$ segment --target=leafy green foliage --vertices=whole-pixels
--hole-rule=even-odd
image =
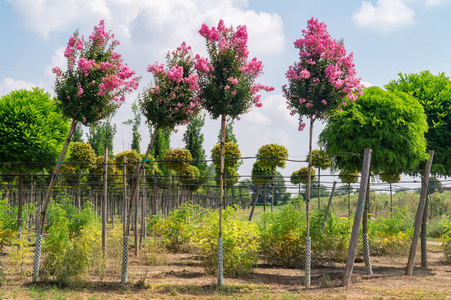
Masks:
[[[204,136],[201,132],[202,127],[205,125],[205,114],[200,114],[189,123],[185,132],[183,136],[183,140],[185,143],[185,148],[190,151],[193,159],[192,164],[194,166],[199,170],[202,175],[205,175],[205,173],[207,166],[205,159],[206,156],[205,151],[203,148]]]
[[[296,185],[297,184],[301,183],[305,184],[307,183],[308,175],[308,167],[303,167],[297,171],[294,171],[291,176],[290,179],[291,183]],[[311,170],[311,181],[314,181],[315,179],[316,170],[312,167]]]
[[[95,154],[98,156],[104,155],[104,149],[108,147],[108,156],[113,157],[113,142],[114,136],[117,132],[116,125],[111,125],[110,120],[105,120],[107,121],[100,122],[93,124],[89,127],[89,131],[87,137],[88,142],[94,150]]]
[[[451,263],[451,217],[449,216],[444,216],[442,219],[441,223],[444,228],[443,234],[441,235],[440,240],[442,241],[442,245],[447,263]]]
[[[257,160],[253,165],[252,171],[252,175],[251,179],[253,184],[258,185],[267,184],[271,182],[273,173],[271,169],[269,168],[262,167],[260,163]]]
[[[69,130],[68,121],[64,119],[51,95],[38,88],[33,88],[31,91],[22,89],[14,91],[0,98],[0,162],[25,163],[33,163],[29,165],[0,165],[1,169],[4,173],[38,171],[46,167],[41,163],[55,163]]]
[[[318,169],[322,169],[324,170],[330,167],[330,166],[332,162],[332,158],[327,156],[327,154],[325,150],[318,149],[314,149],[313,151],[312,149],[312,166]]]
[[[338,176],[343,183],[352,184],[350,183],[355,183],[358,181],[359,177],[359,173],[357,170],[353,172],[341,171],[340,172]]]
[[[130,119],[123,123],[124,124],[128,125],[132,125],[132,139],[131,150],[136,150],[139,154],[140,152],[140,147],[141,135],[139,131],[139,127],[141,124],[141,117],[138,105],[135,102],[132,106],[132,110],[134,115],[134,119]]]
[[[13,246],[11,252],[8,253],[8,261],[10,266],[12,266],[12,270],[21,278],[29,277],[32,273],[32,264],[31,266],[32,259],[30,254],[32,249],[30,239],[33,233],[23,228],[21,232],[18,236],[17,233],[12,241]]]
[[[235,209],[229,206],[223,213],[222,237],[223,239],[223,268],[224,276],[231,277],[240,277],[250,274],[257,263],[259,245],[258,240],[259,232],[256,224],[248,221],[239,221],[235,214]],[[217,261],[218,245],[219,223],[219,211],[207,211],[205,216],[203,216],[193,234],[191,240],[200,250],[203,265],[208,274],[217,274]]]
[[[371,162],[372,171],[376,173],[393,173],[408,172],[416,169],[420,163],[428,158],[426,151],[426,141],[423,134],[427,131],[426,116],[422,107],[415,98],[399,91],[388,92],[376,87],[371,87],[364,90],[364,94],[357,99],[355,103],[348,104],[342,111],[337,111],[330,116],[326,127],[320,136],[320,143],[329,155],[334,155],[347,152],[359,154],[363,153],[365,147],[373,150]],[[361,170],[362,161],[354,155],[340,155],[335,157],[334,168],[351,172],[355,170]]]
[[[47,278],[54,277],[58,282],[66,284],[78,280],[84,279],[93,265],[103,260],[101,253],[101,226],[100,221],[94,212],[90,203],[86,203],[84,208],[80,211],[67,202],[62,204],[54,203],[50,206],[49,212],[50,218],[50,225],[48,228],[48,235],[43,246],[43,254],[45,254],[44,266],[42,275]]]
[[[451,175],[451,157],[449,154],[451,151],[451,144],[448,142],[451,138],[451,115],[449,111],[451,107],[451,83],[450,78],[443,73],[436,75],[431,74],[429,71],[423,71],[419,73],[405,74],[399,73],[399,79],[390,81],[385,87],[388,91],[399,91],[407,93],[416,98],[423,107],[426,115],[429,130],[425,134],[428,149],[435,150],[431,173],[435,174],[444,175]]]
[[[189,203],[185,203],[178,209],[171,211],[166,219],[158,217],[152,219],[148,226],[153,234],[161,238],[164,246],[169,250],[176,253],[180,251],[189,244],[189,241],[192,234],[193,208]]]
[[[172,148],[167,150],[166,151],[163,160],[163,164],[168,170],[172,170],[176,172],[176,173],[180,173],[182,172],[189,166],[193,159],[191,154],[189,150],[181,148]]]
[[[303,267],[305,262],[305,253],[306,219],[305,212],[301,212],[298,208],[291,204],[285,206],[279,211],[264,214],[259,224],[260,232],[260,240],[263,258],[270,264],[286,267]],[[352,219],[346,218],[335,218],[333,214],[326,215],[323,210],[317,210],[312,213],[311,225],[312,245],[312,264],[325,266],[334,262],[341,262],[345,260],[352,226]]]
[[[274,171],[276,167],[284,168],[287,161],[285,161],[288,157],[288,153],[287,149],[283,146],[277,144],[271,143],[273,144],[262,145],[264,146],[260,147],[257,153],[258,161],[261,167],[270,169]]]
[[[386,173],[383,173],[379,174],[380,179],[385,182],[390,183],[396,183],[400,181],[401,179],[401,174]]]
[[[372,245],[371,252],[374,255],[378,255],[401,256],[407,254],[409,249],[411,238],[413,234],[412,217],[408,212],[408,211],[405,207],[402,209],[396,208],[396,210],[392,217],[386,218],[380,217],[375,220],[371,219],[368,226],[369,228],[369,237]]]
[[[70,147],[70,153],[66,163],[75,163],[74,167],[78,169],[86,169],[90,168],[90,164],[95,163],[96,155],[92,147],[87,143],[78,142],[74,142]]]
[[[239,179],[237,171],[241,156],[241,152],[236,144],[232,142],[226,142],[224,146],[224,168],[226,176],[226,185],[231,186],[237,183]],[[220,176],[220,144],[216,144],[211,151],[211,155],[213,162],[215,166],[215,179],[218,185],[219,184]]]

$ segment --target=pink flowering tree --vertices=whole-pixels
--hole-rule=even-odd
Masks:
[[[309,173],[307,179],[306,204],[307,222],[307,245],[310,245],[309,226],[309,211],[312,161],[311,157],[313,125],[316,119],[325,119],[330,112],[345,106],[350,101],[354,102],[361,91],[362,87],[360,79],[356,77],[356,71],[354,66],[352,53],[348,55],[342,42],[338,42],[331,37],[327,31],[327,26],[312,17],[307,23],[307,29],[302,30],[303,37],[294,42],[295,48],[299,49],[299,61],[290,66],[286,74],[289,83],[282,87],[291,115],[297,114],[299,118],[299,131],[305,128],[304,117],[310,121],[309,158]],[[306,265],[306,285],[310,285],[310,266],[309,261]]]
[[[148,66],[147,71],[153,74],[154,79],[152,84],[139,95],[139,105],[142,112],[147,119],[147,122],[154,127],[154,132],[150,141],[144,158],[137,172],[137,179],[132,189],[132,194],[128,213],[126,230],[125,234],[128,235],[130,226],[130,215],[138,190],[139,184],[139,180],[159,129],[174,130],[176,126],[187,124],[196,116],[201,106],[197,95],[198,85],[198,75],[194,73],[194,57],[190,47],[184,42],[176,50],[168,53],[166,57],[167,65],[157,63]]]
[[[72,119],[71,128],[50,181],[41,212],[40,225],[37,242],[33,276],[33,281],[36,281],[39,272],[40,246],[44,229],[45,217],[54,185],[69,144],[78,122],[82,122],[87,125],[108,117],[125,101],[125,95],[138,87],[139,78],[134,77],[135,72],[129,69],[123,61],[121,55],[114,50],[119,43],[110,32],[106,32],[103,19],[98,26],[94,26],[94,30],[87,40],[78,34],[78,29],[70,39],[64,54],[67,60],[67,70],[63,71],[58,66],[52,70],[56,74],[55,89],[58,105],[65,116]]]
[[[199,75],[199,96],[203,106],[208,110],[214,120],[221,116],[220,183],[220,202],[219,241],[222,241],[222,210],[224,179],[224,160],[225,126],[227,115],[234,119],[247,112],[254,104],[257,108],[261,106],[259,90],[271,91],[275,88],[255,83],[255,79],[262,74],[263,63],[255,58],[248,60],[249,53],[247,43],[248,38],[246,26],[242,24],[235,29],[225,27],[223,20],[220,20],[217,28],[203,24],[199,32],[206,40],[208,59],[196,55],[195,67]],[[219,269],[218,276],[218,284],[222,286],[222,257],[218,257],[218,265]],[[218,254],[220,253],[218,246]]]

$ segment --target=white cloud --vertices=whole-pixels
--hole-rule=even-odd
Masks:
[[[198,33],[202,23],[215,27],[220,19],[224,19],[225,23],[235,25],[246,24],[248,28],[250,50],[253,55],[264,53],[276,53],[282,50],[284,44],[283,23],[280,15],[263,12],[257,12],[247,9],[247,1],[225,0],[214,1],[188,0],[92,0],[88,1],[76,0],[14,0],[8,0],[13,8],[21,18],[26,28],[46,37],[52,33],[75,29],[81,25],[85,27],[79,28],[81,33],[89,33],[94,25],[98,24],[100,19],[105,19],[107,28],[112,30],[121,42],[130,42],[139,49],[144,46],[147,51],[160,51],[164,53],[180,44],[184,40],[193,46],[203,46],[204,42]]]
[[[0,95],[5,95],[11,92],[12,91],[20,89],[30,89],[34,87],[38,87],[42,86],[39,84],[35,84],[31,82],[27,82],[22,80],[16,80],[12,78],[4,78],[2,82],[0,84]]]
[[[366,87],[370,87],[374,85],[370,82],[366,81],[361,81],[361,84],[365,85],[363,86]]]
[[[426,7],[427,6],[442,6],[447,4],[451,1],[449,0],[425,0]]]
[[[376,5],[374,5],[369,1],[363,1],[359,10],[354,13],[353,18],[354,20],[359,26],[371,28],[381,31],[386,32],[394,30],[398,28],[412,24],[414,21],[415,11],[406,5],[407,0],[377,0]]]

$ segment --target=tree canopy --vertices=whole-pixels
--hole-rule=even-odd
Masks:
[[[425,135],[427,142],[427,148],[434,151],[434,158],[431,172],[435,174],[448,176],[451,175],[451,143],[448,142],[451,140],[451,116],[450,112],[451,106],[451,79],[442,72],[435,76],[428,71],[424,71],[417,74],[404,74],[400,73],[398,79],[390,81],[385,87],[388,91],[400,91],[405,92],[417,99],[424,108],[427,119],[429,129]]]
[[[427,123],[423,108],[415,98],[399,91],[389,92],[377,87],[371,87],[364,90],[364,94],[358,98],[356,102],[348,105],[341,111],[337,111],[330,116],[327,124],[320,136],[319,141],[329,155],[335,155],[333,168],[342,170],[346,173],[350,173],[356,170],[361,170],[361,160],[356,155],[336,155],[341,153],[350,152],[357,154],[363,153],[365,147],[373,150],[371,165],[372,171],[376,173],[392,173],[409,172],[416,169],[420,163],[428,158],[426,151],[426,141],[423,134],[427,131]]]
[[[50,94],[39,88],[34,88],[31,90],[20,89],[3,96],[0,100],[0,144],[0,162],[5,163],[32,163],[27,165],[14,165],[0,164],[2,171],[6,173],[13,172],[22,172],[42,169],[46,167],[45,163],[56,163],[58,156],[69,130],[69,126],[68,121],[64,118],[55,101]]]

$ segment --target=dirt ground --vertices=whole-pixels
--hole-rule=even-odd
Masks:
[[[0,299],[126,299],[221,299],[225,298],[238,299],[394,299],[451,299],[451,266],[443,263],[443,254],[433,241],[428,250],[428,269],[420,268],[420,255],[417,253],[413,276],[404,276],[407,262],[407,257],[371,257],[373,275],[367,275],[363,261],[355,263],[352,278],[352,284],[348,287],[341,286],[344,269],[344,264],[338,264],[332,268],[311,269],[311,287],[304,287],[304,270],[288,269],[272,267],[260,262],[251,275],[246,278],[224,278],[224,287],[218,289],[216,277],[205,274],[197,257],[192,254],[169,254],[167,264],[160,266],[144,266],[136,256],[131,256],[128,269],[128,284],[120,285],[120,273],[112,274],[102,278],[96,278],[88,284],[68,288],[58,287],[50,283],[39,282],[35,284],[31,284],[31,278],[19,279],[12,274],[8,274],[6,285],[0,288]],[[3,255],[1,260],[5,269],[9,267]]]

